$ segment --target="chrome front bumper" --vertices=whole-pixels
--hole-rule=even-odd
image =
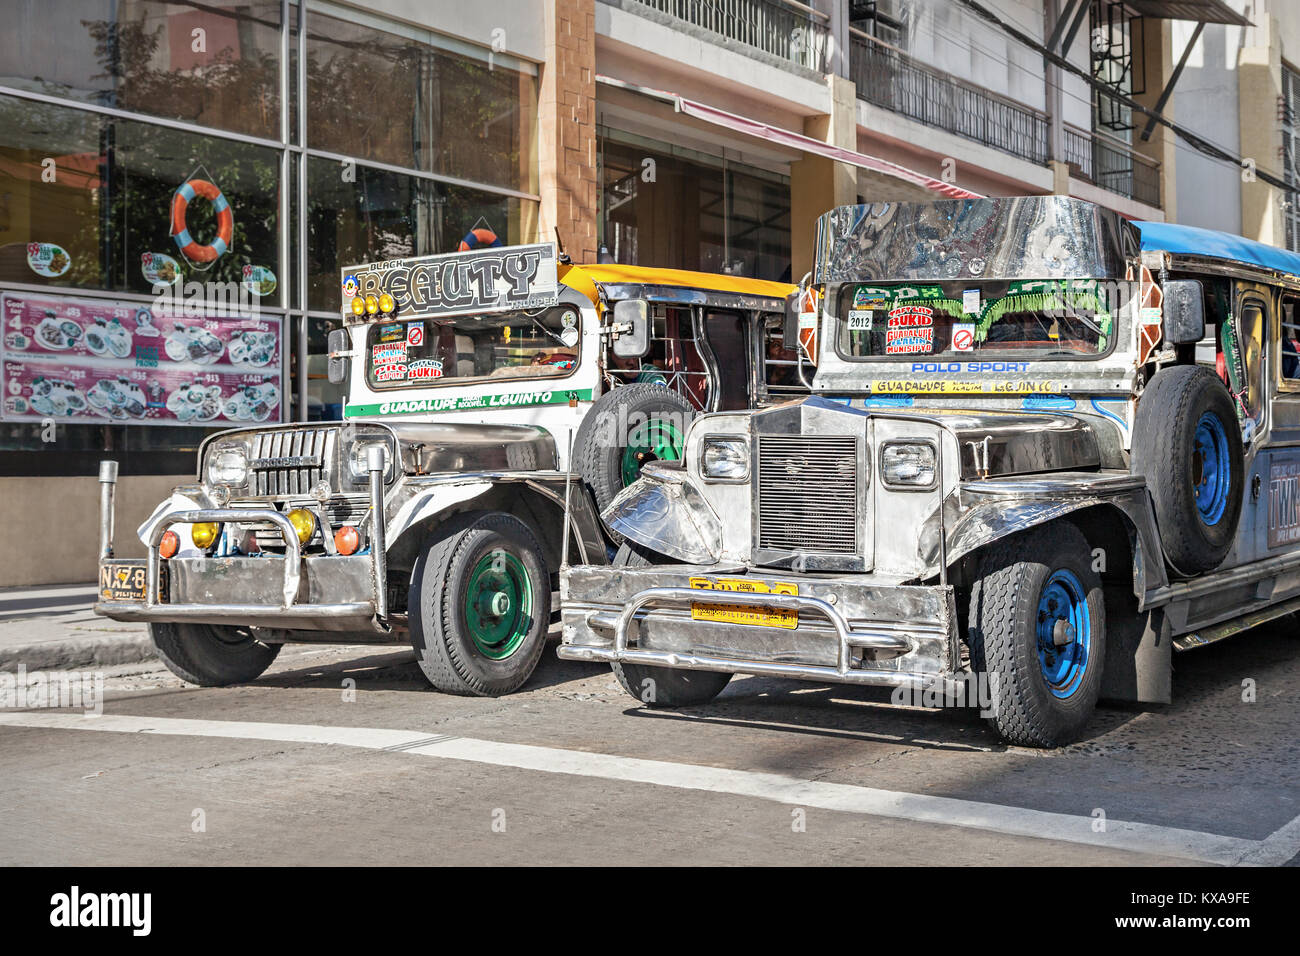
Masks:
[[[304,558],[296,532],[286,516],[272,507],[257,509],[210,508],[172,511],[162,516],[154,526],[147,543],[145,597],[144,601],[100,601],[93,606],[95,613],[120,621],[173,622],[201,622],[302,630],[389,633],[386,583],[383,449],[375,448],[369,458],[371,513],[368,554],[348,556],[334,554]],[[286,547],[284,556],[179,557],[168,560],[170,584],[167,600],[161,595],[161,540],[171,525],[201,522],[269,523],[279,531]],[[100,564],[113,559],[116,462],[101,462]],[[354,599],[337,602],[339,595]]]
[[[952,587],[887,584],[871,575],[809,575],[747,571],[734,572],[672,565],[643,568],[576,567],[561,572],[562,640],[558,655],[566,660],[624,662],[678,668],[884,686],[933,686],[958,676],[961,666]],[[796,628],[696,620],[691,605],[713,604],[799,612]],[[798,595],[691,589],[690,578],[745,578],[771,587],[778,583],[797,584]]]

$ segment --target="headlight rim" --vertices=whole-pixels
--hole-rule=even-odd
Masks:
[[[893,491],[916,492],[927,492],[937,490],[942,479],[939,469],[939,451],[937,442],[933,438],[923,437],[913,438],[892,438],[881,443],[877,455],[877,469],[883,486]],[[891,481],[886,470],[885,455],[890,447],[917,445],[926,446],[930,451],[933,463],[933,475],[930,481],[924,484]]]
[[[250,452],[247,443],[241,440],[228,440],[214,442],[212,446],[204,451],[203,479],[209,486],[230,489],[247,488],[251,472]],[[240,481],[224,481],[215,479],[211,472],[218,456],[231,451],[237,451],[243,459],[243,473]]]
[[[699,472],[703,480],[710,483],[727,484],[741,484],[749,481],[752,473],[752,450],[749,436],[723,433],[711,433],[702,436],[698,461]],[[720,444],[739,445],[743,461],[743,472],[739,475],[730,477],[710,474],[707,469],[705,459],[711,445],[715,446]]]

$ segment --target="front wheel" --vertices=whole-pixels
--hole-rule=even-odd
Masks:
[[[438,529],[423,549],[412,572],[409,600],[411,638],[422,671],[433,686],[444,692],[466,696],[500,696],[516,690],[531,676],[543,651],[551,615],[550,580],[539,543],[529,526],[513,515],[501,512],[481,512],[457,516]]]
[[[260,676],[276,658],[283,644],[259,641],[252,628],[195,623],[158,622],[149,624],[150,634],[160,659],[177,676],[190,683],[205,687],[222,686],[249,682]]]
[[[668,708],[698,705],[709,702],[723,690],[733,675],[728,673],[686,670],[657,666],[617,662],[611,664],[614,675],[625,692],[647,706]],[[648,567],[657,561],[663,561],[662,557],[629,542],[623,542],[612,564],[616,567]]]
[[[1006,741],[1024,746],[1053,747],[1075,738],[1091,717],[1099,695],[1105,654],[1105,608],[1100,578],[1092,568],[1091,551],[1083,534],[1071,524],[1060,523],[997,542],[981,558],[970,600],[968,637],[974,669],[988,680],[992,707],[991,722]]]

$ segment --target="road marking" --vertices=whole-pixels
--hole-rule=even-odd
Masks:
[[[226,738],[293,743],[330,744],[456,760],[541,772],[573,775],[735,795],[791,805],[980,830],[1223,865],[1277,865],[1300,853],[1300,816],[1265,839],[1253,840],[1172,827],[1108,819],[1103,832],[1094,832],[1094,818],[958,799],[807,780],[786,775],[685,764],[547,747],[389,729],[111,715],[92,716],[52,711],[0,712],[0,726]]]

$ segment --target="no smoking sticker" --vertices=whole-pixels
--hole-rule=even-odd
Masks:
[[[975,328],[974,323],[954,323],[952,327],[952,350],[960,352],[968,352],[973,351],[974,345]]]
[[[407,325],[407,345],[413,347],[419,347],[423,345],[424,329],[422,322],[414,322]]]

